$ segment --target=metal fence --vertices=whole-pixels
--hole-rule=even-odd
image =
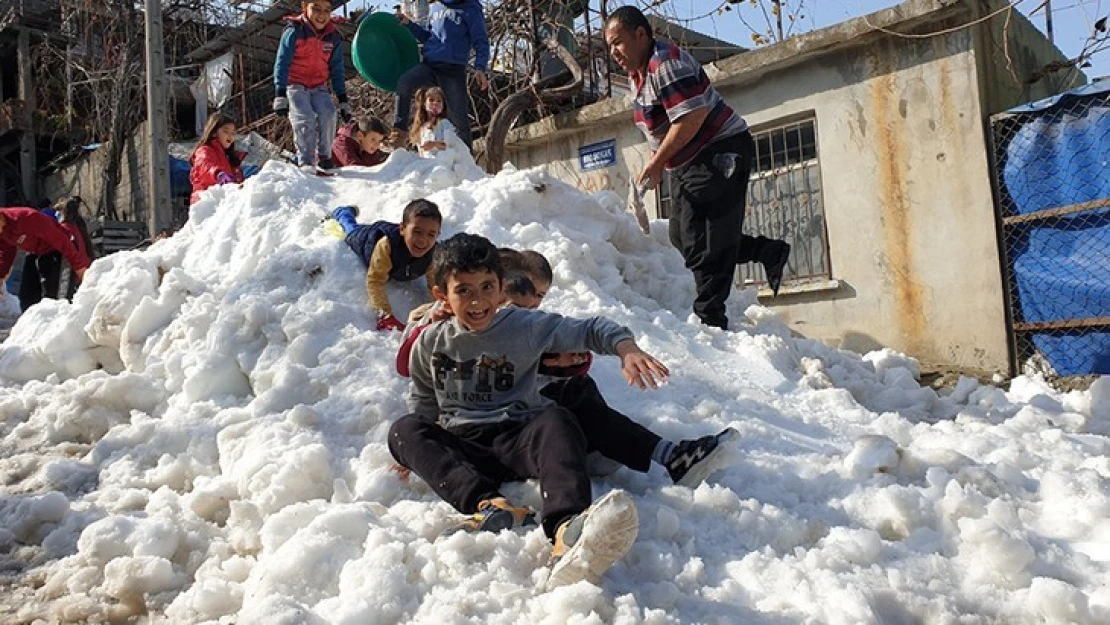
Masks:
[[[815,122],[812,118],[752,132],[756,147],[756,156],[749,184],[744,230],[751,235],[784,240],[791,245],[790,257],[784,275],[784,284],[827,280],[831,276],[826,225],[824,216]],[[760,263],[747,263],[739,267],[740,281],[745,284],[765,284],[767,279]]]
[[[1110,372],[1110,84],[1101,87],[1097,84],[993,116],[991,121],[998,218],[1000,226],[1012,356],[1015,370],[1062,376]]]

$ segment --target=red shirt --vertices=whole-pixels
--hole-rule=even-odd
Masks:
[[[236,182],[241,183],[244,179],[241,167],[231,165],[226,151],[218,143],[218,139],[212,139],[209,143],[197,148],[190,160],[192,167],[190,171],[190,181],[193,187],[193,192],[190,198],[190,204],[196,203],[201,192],[217,184],[217,177],[219,173],[226,173]],[[241,159],[246,153],[240,153]]]
[[[338,166],[348,166],[353,165],[370,167],[383,163],[389,155],[380,150],[370,153],[365,152],[360,144],[354,137],[355,122],[340,127],[333,144],[332,158]]]
[[[86,269],[91,264],[86,255],[80,253],[67,231],[54,219],[31,208],[16,207],[0,209],[0,214],[5,218],[6,222],[0,234],[0,276],[8,276],[18,249],[34,255],[43,255],[59,251],[75,271]]]
[[[86,258],[90,258],[89,251],[86,249],[85,240],[79,228],[74,223],[68,222],[60,222],[61,227],[68,232],[79,253]]]

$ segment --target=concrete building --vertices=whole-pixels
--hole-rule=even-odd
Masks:
[[[913,355],[924,363],[990,371],[1008,370],[1009,360],[987,131],[990,114],[1079,85],[1085,80],[1023,16],[997,0],[910,0],[894,7],[704,66],[726,101],[750,122],[760,152],[752,179],[745,231],[787,239],[793,247],[785,285],[777,298],[764,297],[798,334],[861,352],[887,346]],[[589,191],[612,190],[623,196],[647,160],[646,144],[632,123],[629,100],[615,98],[513,130],[505,151],[517,167],[541,166],[556,177]],[[660,218],[668,217],[667,184],[649,202]],[[759,286],[762,269],[746,266],[738,274],[739,281]]]

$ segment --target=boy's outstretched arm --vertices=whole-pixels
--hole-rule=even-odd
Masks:
[[[634,339],[629,338],[621,341],[615,346],[616,351],[621,360],[623,374],[629,385],[636,385],[643,389],[649,388],[656,389],[666,381],[670,373],[668,368],[652,356],[639,348]]]
[[[371,307],[379,317],[392,316],[393,312],[386,291],[386,284],[389,279],[389,274],[392,269],[391,248],[388,238],[382,237],[374,246],[367,272],[367,291]]]

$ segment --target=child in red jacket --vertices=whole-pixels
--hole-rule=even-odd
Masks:
[[[0,282],[7,279],[19,248],[27,253],[19,296],[21,308],[25,310],[45,297],[57,298],[62,256],[68,261],[78,280],[83,279],[84,272],[90,263],[88,257],[80,253],[67,231],[53,218],[31,208],[13,207],[0,209]]]
[[[199,200],[201,192],[212,186],[226,184],[243,182],[244,178],[241,163],[247,153],[234,150],[236,125],[232,119],[219,113],[214,113],[209,117],[201,137],[190,160],[191,165],[190,178],[193,189],[189,204],[195,203]]]
[[[382,121],[373,117],[367,117],[354,120],[340,128],[333,144],[332,157],[335,165],[341,167],[354,165],[368,167],[376,166],[382,163],[388,158],[388,154],[380,150],[381,143],[388,134],[388,130]]]

